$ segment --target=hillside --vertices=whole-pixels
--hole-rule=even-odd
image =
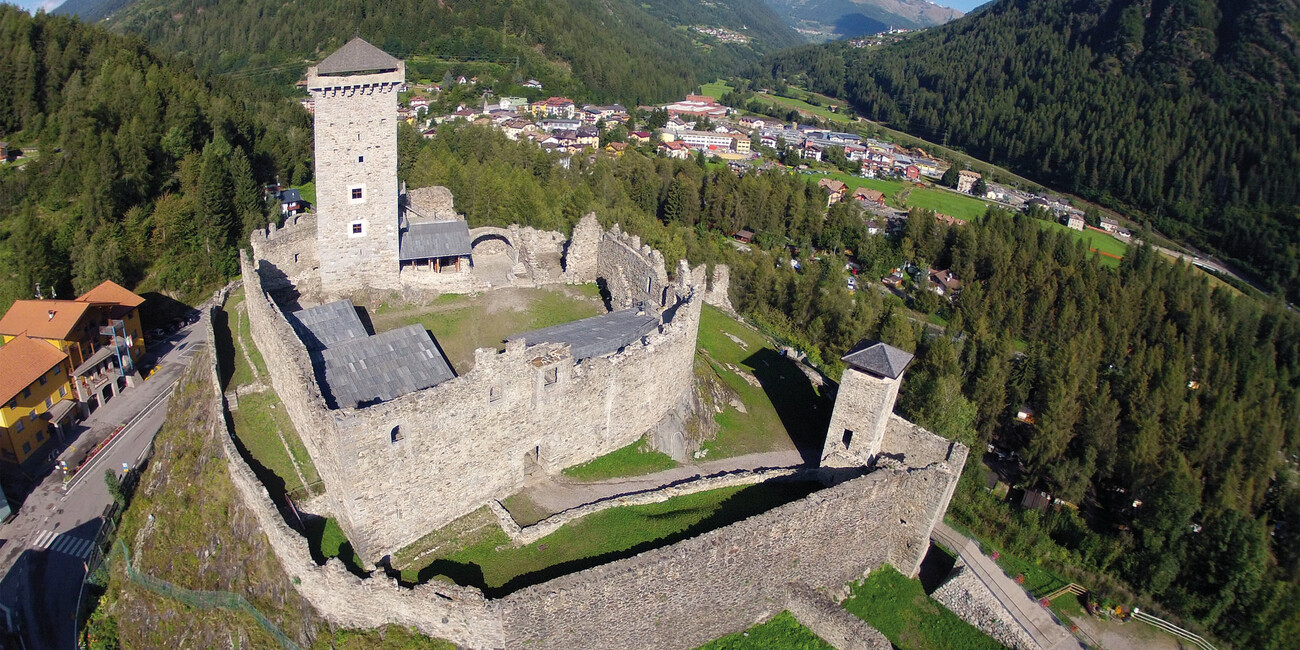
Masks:
[[[21,158],[0,165],[0,311],[14,299],[31,297],[37,285],[66,297],[109,278],[139,291],[165,291],[174,296],[194,295],[222,282],[235,266],[234,246],[251,228],[266,224],[260,183],[280,176],[285,182],[310,180],[311,118],[296,105],[250,83],[197,77],[192,67],[153,53],[138,39],[119,36],[68,18],[43,14],[34,17],[8,4],[0,7],[0,57],[10,75],[0,89],[0,135]]]
[[[389,52],[406,59],[416,75],[439,76],[449,63],[462,66],[460,71],[485,72],[496,80],[497,92],[520,92],[518,85],[531,77],[542,81],[548,94],[570,93],[591,101],[621,101],[630,105],[673,98],[775,50],[799,43],[798,37],[758,0],[721,0],[705,4],[674,0],[639,3],[628,0],[445,0],[435,3],[418,0],[399,0],[386,4],[382,13],[357,0],[250,0],[244,3],[227,0],[137,0],[106,22],[114,30],[140,35],[162,49],[191,56],[201,68],[221,72],[239,71],[277,82],[294,81],[306,66],[358,34]],[[693,27],[720,27],[742,36],[745,42],[724,42]]]
[[[1274,289],[1285,289],[1292,300],[1300,299],[1300,264],[1294,249],[1300,242],[1300,185],[1293,181],[1300,155],[1300,98],[1295,91],[1300,72],[1300,49],[1297,45],[1300,4],[1292,0],[1203,0],[1177,3],[1065,0],[1002,0],[968,17],[890,46],[869,51],[838,44],[804,48],[774,56],[758,73],[761,79],[775,76],[805,82],[812,90],[850,100],[864,115],[937,142],[954,145],[997,164],[1149,220],[1167,234],[1222,252]]]
[[[67,0],[50,12],[56,15],[74,16],[88,22],[96,22],[103,19],[115,11],[129,4],[133,0]]]
[[[963,16],[961,11],[937,5],[925,0],[765,0],[763,1],[789,24],[810,40],[819,41],[835,38],[846,38],[883,32],[893,28],[917,29],[943,24]]]

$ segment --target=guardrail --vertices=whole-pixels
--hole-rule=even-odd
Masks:
[[[1201,637],[1184,629],[1157,617],[1142,612],[1137,608],[1133,609],[1133,618],[1148,624],[1186,641],[1204,650],[1217,650],[1216,647]]]

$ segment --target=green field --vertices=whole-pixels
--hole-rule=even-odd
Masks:
[[[907,579],[891,566],[885,565],[871,572],[867,579],[852,586],[850,598],[843,603],[845,608],[880,631],[900,650],[947,650],[953,648],[968,650],[1001,650],[1001,645],[926,595],[919,581]]]
[[[643,475],[673,468],[677,466],[676,462],[666,454],[652,449],[644,436],[642,438],[625,447],[582,464],[563,469],[563,474],[572,478],[583,481],[595,481],[618,477]]]
[[[969,221],[978,219],[984,215],[990,204],[974,197],[962,195],[940,189],[927,187],[923,188],[912,186],[906,204],[900,204],[896,196],[900,190],[910,184],[904,181],[865,178],[841,172],[819,172],[814,176],[822,176],[836,179],[847,184],[849,193],[860,187],[865,187],[883,192],[889,204],[900,209],[915,207],[931,210]]]
[[[701,94],[719,100],[726,94],[731,92],[732,88],[724,79],[719,79],[713,83],[703,84],[701,87]]]
[[[819,437],[824,435],[831,404],[816,391],[807,377],[764,336],[709,305],[704,305],[697,343],[703,352],[697,355],[696,373],[719,378],[738,395],[745,408],[743,413],[730,406],[715,417],[720,429],[716,437],[703,445],[707,460],[758,452],[820,445]],[[759,386],[751,384],[740,373],[748,374]],[[727,334],[741,340],[742,344],[732,340]]]
[[[813,114],[834,123],[849,126],[855,124],[854,120],[842,114],[833,112],[823,106],[815,106],[800,99],[770,94],[755,94],[759,101],[784,107],[788,109],[794,109]]]
[[[728,635],[701,646],[699,650],[767,650],[771,649],[790,650],[831,650],[833,647],[802,625],[788,612],[782,612],[766,622],[750,628],[744,632]]]
[[[231,413],[236,436],[254,460],[275,475],[282,483],[284,492],[295,493],[296,498],[302,497],[304,492],[319,482],[320,478],[285,409],[273,390],[268,388],[265,392],[246,394],[239,398],[239,408]],[[299,471],[308,484],[306,486],[298,476]],[[277,486],[268,486],[275,495]],[[270,478],[263,476],[263,482]]]
[[[505,338],[513,335],[605,313],[596,284],[538,289],[502,289],[476,295],[444,295],[429,305],[395,308],[384,305],[375,310],[370,317],[376,333],[412,324],[419,324],[431,331],[456,372],[462,374],[472,369],[475,349],[483,347],[501,349]]]
[[[773,483],[726,488],[677,497],[658,504],[612,508],[584,517],[531,544],[516,548],[498,526],[464,524],[459,534],[439,538],[438,531],[417,543],[424,547],[438,550],[400,573],[405,582],[421,582],[436,578],[481,588],[489,597],[498,598],[521,588],[669,544],[721,527],[808,495],[820,486],[811,484]],[[394,557],[410,557],[412,553],[405,548]]]
[[[1089,248],[1112,255],[1121,257],[1127,252],[1127,244],[1108,234],[1089,229],[1081,231],[1071,229],[1059,223],[1045,220],[1037,220],[1041,228],[1048,230],[1056,230],[1068,232],[1074,237],[1084,242]],[[1117,269],[1120,260],[1108,255],[1097,255],[1102,264]]]

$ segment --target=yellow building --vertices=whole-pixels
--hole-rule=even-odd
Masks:
[[[61,438],[68,430],[77,401],[70,384],[72,367],[67,353],[46,341],[25,336],[10,337],[0,348],[0,393],[0,461],[12,464],[22,464],[35,455],[52,439]]]
[[[138,310],[144,299],[111,281],[106,281],[74,300],[17,300],[0,320],[0,344],[22,335],[44,340],[67,353],[74,366],[80,366],[102,349],[116,342],[129,352],[132,361],[136,361],[145,350]],[[117,329],[116,336],[107,332],[106,328]]]

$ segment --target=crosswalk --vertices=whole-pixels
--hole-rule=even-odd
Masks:
[[[93,544],[91,540],[66,534],[46,530],[40,532],[32,543],[32,547],[51,550],[83,559],[88,557]]]

